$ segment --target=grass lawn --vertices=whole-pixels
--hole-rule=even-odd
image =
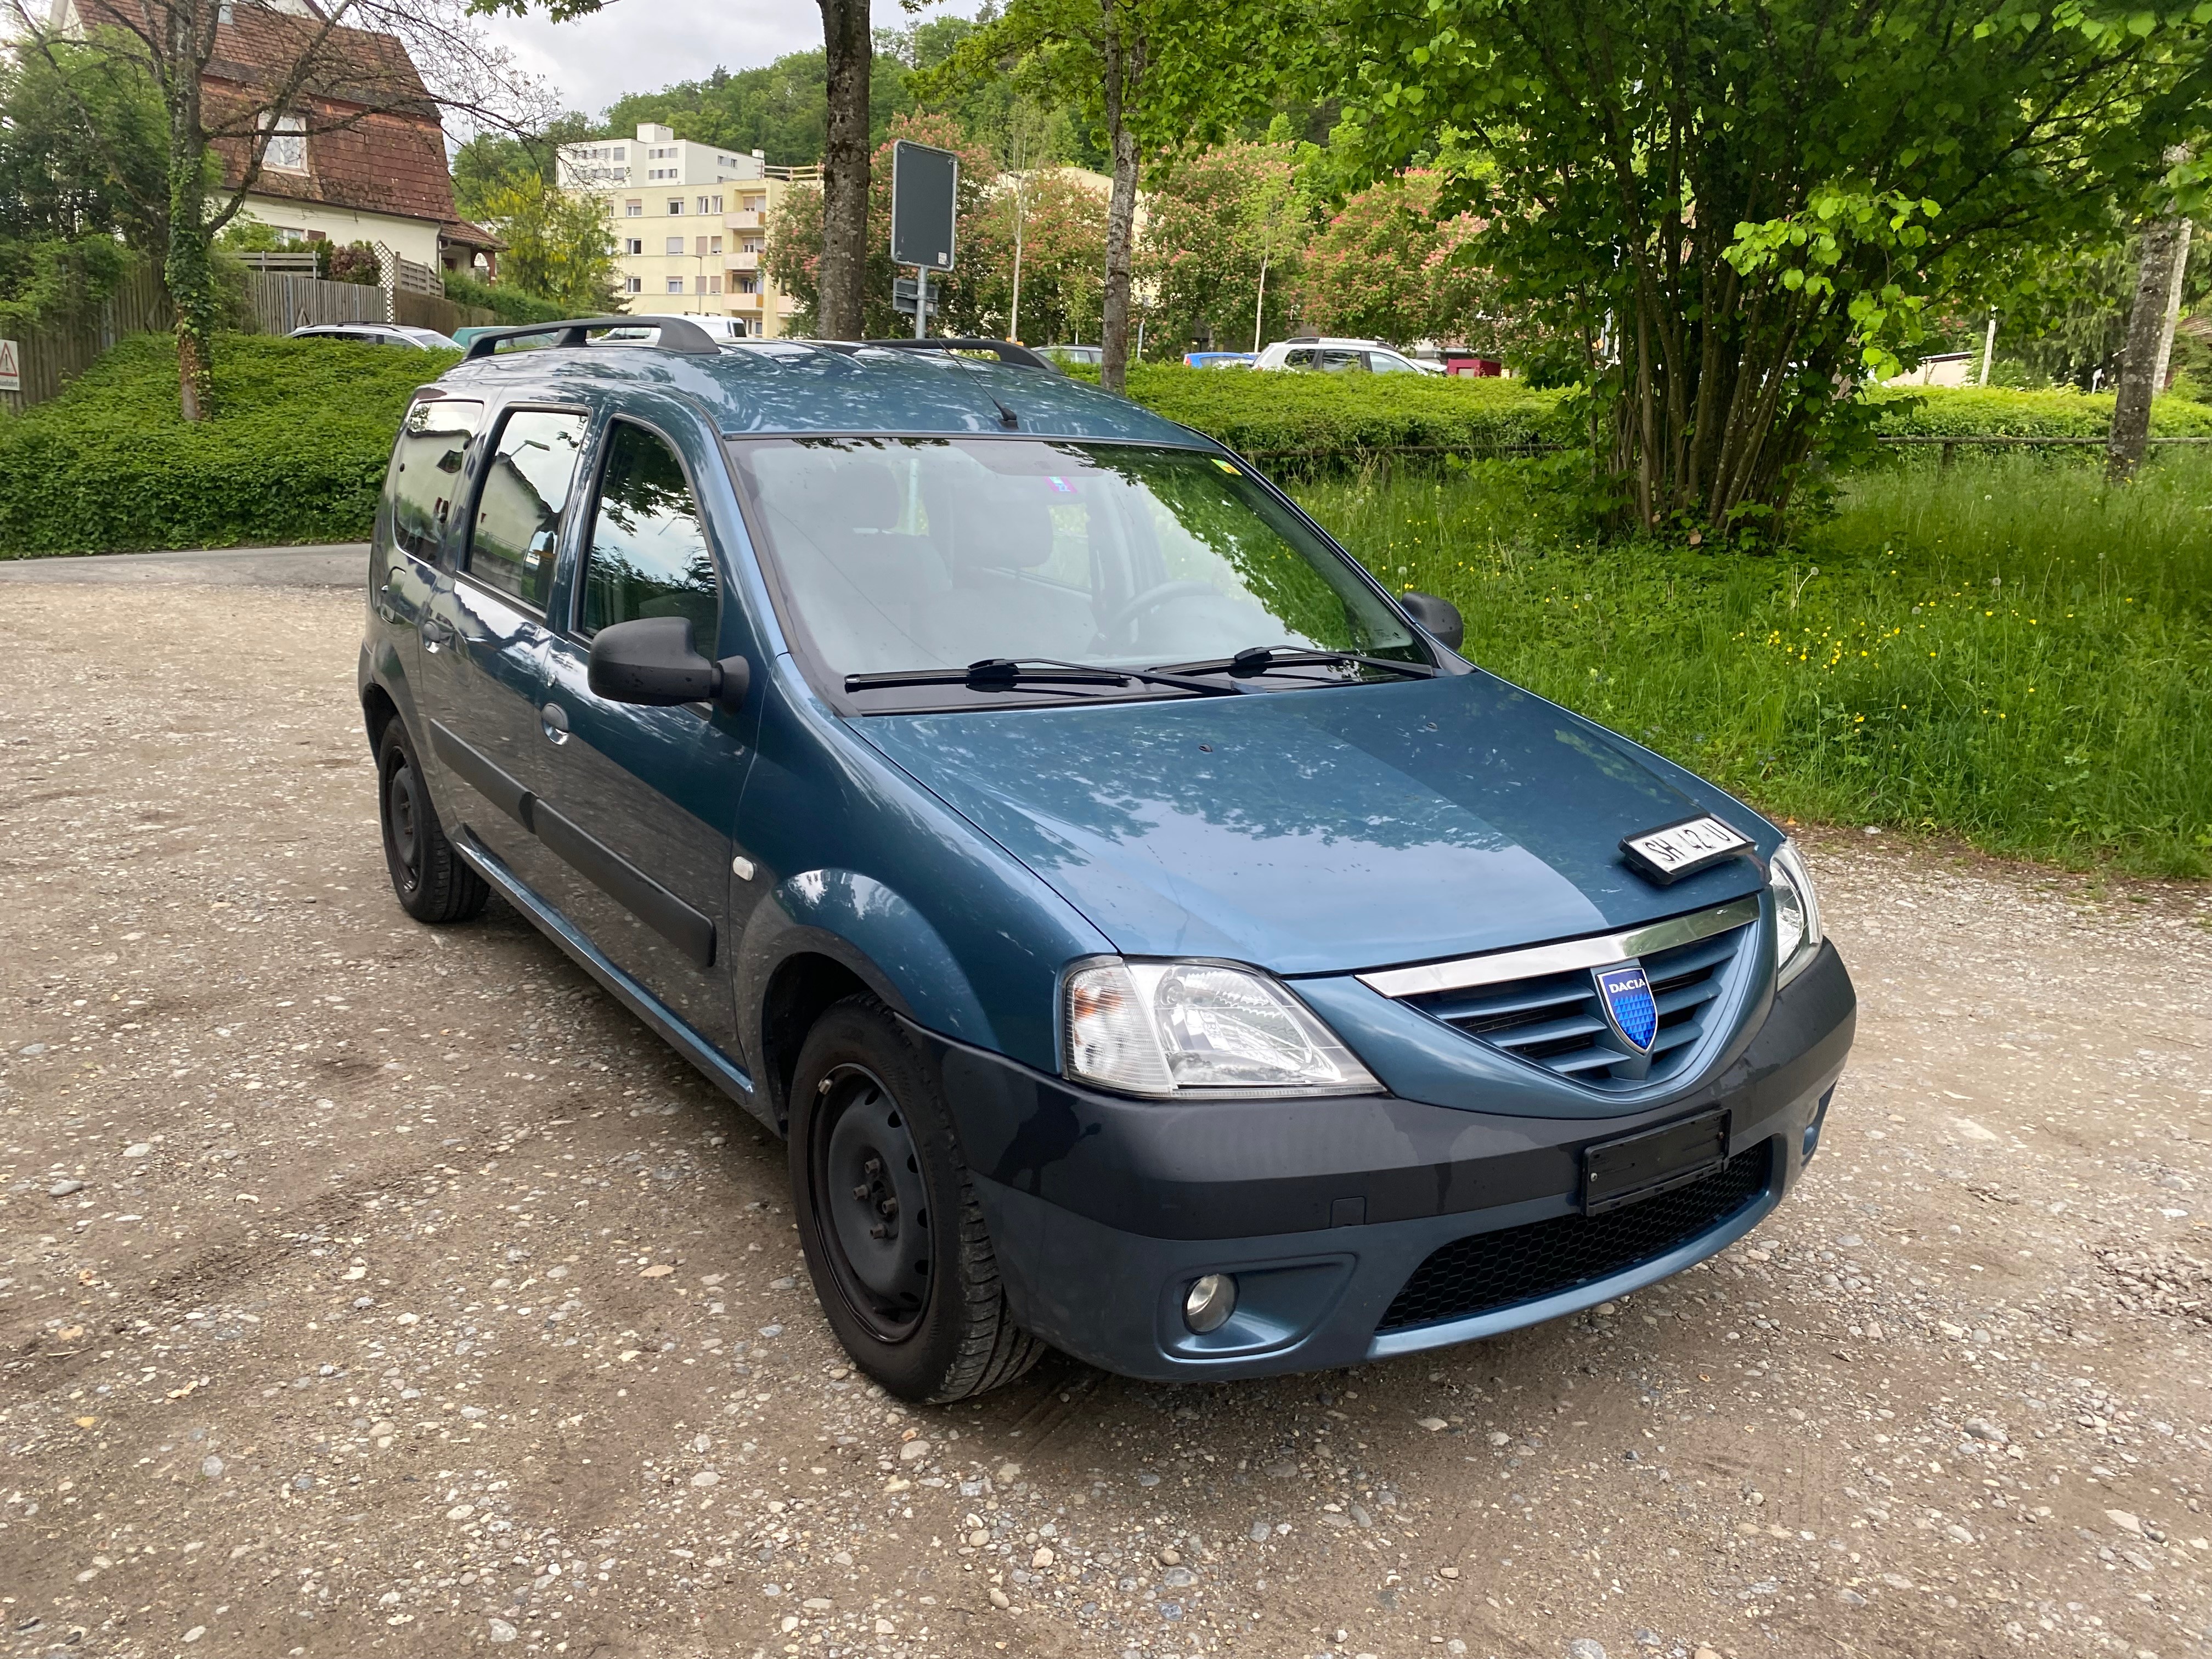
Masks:
[[[1802,528],[1796,552],[1768,558],[1598,544],[1573,506],[1528,468],[1492,462],[1444,477],[1321,480],[1297,486],[1302,502],[1388,582],[1442,593],[1466,613],[1468,655],[1492,670],[1638,738],[1775,814],[1954,833],[1990,851],[2166,876],[2212,875],[2212,456],[2168,451],[2128,490],[2106,491],[2091,462],[2021,456],[1966,459],[1947,474],[1929,462],[1893,465],[1851,478],[1832,519]]]

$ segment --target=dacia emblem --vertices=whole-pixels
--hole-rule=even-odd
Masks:
[[[1658,1018],[1656,1003],[1640,963],[1632,962],[1613,968],[1594,970],[1594,977],[1611,1025],[1637,1054],[1649,1054],[1656,1039]]]

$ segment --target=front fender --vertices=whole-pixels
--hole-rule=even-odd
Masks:
[[[734,969],[744,1053],[761,1054],[763,1012],[769,982],[778,967],[796,955],[811,952],[828,957],[848,969],[893,1010],[929,1030],[989,1050],[1001,1047],[983,1005],[950,947],[930,922],[903,896],[873,878],[845,868],[805,871],[785,879],[757,905],[742,934]]]

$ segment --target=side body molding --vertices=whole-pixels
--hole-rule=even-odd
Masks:
[[[484,755],[441,723],[431,721],[432,743],[440,758],[474,789],[535,835],[551,851],[705,969],[713,966],[717,954],[715,922],[545,804]]]

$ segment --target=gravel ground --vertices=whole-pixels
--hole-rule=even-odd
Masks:
[[[507,909],[443,933],[409,923],[387,892],[352,680],[360,601],[311,586],[243,582],[72,585],[15,572],[0,634],[15,692],[0,753],[7,807],[0,1120],[0,1599],[9,1655],[444,1655],[489,1647],[574,1656],[1372,1655],[2198,1655],[2212,1650],[2212,898],[2200,889],[2122,891],[1851,834],[1814,840],[1825,900],[1863,996],[1860,1043],[1808,1178],[1778,1216],[1724,1257],[1614,1306],[1488,1343],[1350,1371],[1202,1389],[1134,1384],[1056,1358],[1003,1394],[951,1409],[907,1409],[853,1375],[818,1316],[789,1221],[781,1152]]]

